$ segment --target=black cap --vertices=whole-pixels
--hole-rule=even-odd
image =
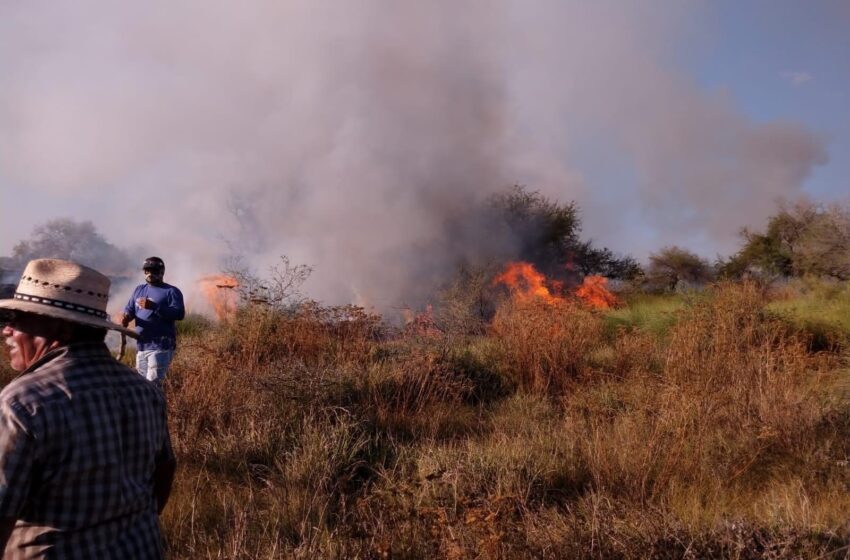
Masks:
[[[164,270],[165,268],[164,261],[160,258],[154,256],[146,258],[143,265],[143,270]]]

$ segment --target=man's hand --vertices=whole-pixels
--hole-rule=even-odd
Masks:
[[[122,316],[120,323],[121,323],[121,326],[126,328],[132,320],[132,319],[128,314],[124,313]]]
[[[145,297],[141,297],[136,300],[137,305],[141,308],[145,309],[149,309],[151,310],[155,308],[155,303],[151,300]]]

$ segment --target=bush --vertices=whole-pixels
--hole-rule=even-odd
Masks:
[[[712,279],[713,271],[708,262],[692,252],[675,246],[664,248],[657,253],[650,255],[650,263],[646,272],[646,279],[650,288],[657,291],[674,291],[680,284],[685,283],[691,285],[701,285]]]
[[[727,278],[739,278],[752,273],[761,275],[786,277],[811,275],[842,280],[850,280],[850,208],[841,205],[821,206],[805,200],[791,205],[783,204],[777,214],[769,218],[764,232],[742,231],[744,245],[737,254],[719,264],[720,275]]]
[[[766,308],[791,325],[809,336],[812,349],[838,351],[850,345],[850,283],[824,280],[811,277],[802,279],[796,279],[784,286],[779,297]]]
[[[611,415],[593,414],[586,417],[592,437],[586,438],[588,462],[599,490],[641,503],[670,499],[679,500],[688,495],[709,496],[755,490],[766,485],[779,468],[791,473],[804,471],[816,428],[829,409],[811,396],[811,387],[816,385],[823,362],[808,353],[805,339],[789,332],[785,324],[766,315],[764,294],[752,284],[719,287],[709,298],[690,307],[671,332],[662,372],[630,380],[616,389],[622,409],[632,412]]]
[[[520,386],[533,391],[560,393],[571,383],[589,372],[590,355],[602,344],[603,323],[598,315],[566,300],[553,305],[538,299],[512,299],[504,302],[497,312],[493,322],[493,334],[501,348],[500,363],[507,375]]]
[[[176,327],[178,336],[185,337],[189,337],[198,335],[208,330],[212,327],[212,321],[207,317],[197,313],[188,313],[183,320],[176,322]]]

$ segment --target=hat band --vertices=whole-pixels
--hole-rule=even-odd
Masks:
[[[16,292],[14,295],[14,299],[41,304],[52,307],[57,307],[85,313],[103,319],[107,319],[107,313],[94,308],[67,302],[43,297],[24,294]]]

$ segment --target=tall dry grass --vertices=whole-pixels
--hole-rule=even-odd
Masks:
[[[569,383],[578,379],[588,372],[591,356],[603,343],[603,324],[599,315],[577,304],[566,301],[558,301],[553,304],[543,300],[526,298],[506,301],[496,313],[492,325],[492,334],[501,349],[499,360],[502,369],[521,387],[527,390],[558,393],[564,390]]]
[[[850,544],[850,405],[844,390],[848,364],[840,348],[811,345],[811,333],[773,313],[770,296],[754,285],[723,285],[665,311],[663,332],[652,327],[652,317],[612,323],[606,316],[577,307],[505,302],[486,329],[415,335],[393,332],[361,309],[304,306],[287,313],[256,306],[241,308],[233,321],[185,331],[166,386],[172,433],[179,464],[174,496],[161,519],[172,558],[844,558]]]
[[[765,524],[785,520],[807,524],[816,519],[823,526],[841,526],[848,499],[834,495],[835,486],[818,483],[816,472],[831,471],[846,455],[837,441],[823,437],[823,430],[835,411],[822,392],[838,364],[836,356],[810,355],[805,338],[788,330],[788,326],[764,314],[764,296],[752,285],[720,287],[713,299],[690,308],[673,330],[670,344],[663,350],[664,366],[660,373],[636,376],[607,389],[623,412],[609,414],[587,413],[589,391],[569,397],[568,404],[574,418],[584,417],[583,442],[596,489],[642,508],[663,506],[692,528],[711,528],[731,513]],[[814,492],[816,487],[826,492],[822,497]]]

